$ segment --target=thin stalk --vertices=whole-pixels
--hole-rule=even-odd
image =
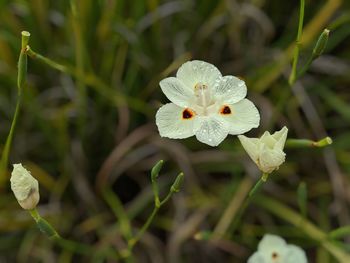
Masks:
[[[84,65],[85,65],[84,58],[84,50],[83,37],[80,18],[78,11],[76,0],[71,0],[71,6],[72,18],[73,28],[75,43],[75,54],[76,66],[78,75],[84,75],[84,70],[85,72]],[[86,99],[87,95],[85,83],[78,78],[77,79],[77,84],[79,95],[77,99],[78,115],[79,115],[78,120],[78,128],[80,136],[83,136],[86,116]]]
[[[128,241],[128,248],[130,253],[133,248],[143,235],[145,232],[149,227],[153,221],[154,218],[157,214],[159,210],[172,196],[175,192],[171,190],[165,198],[159,203],[155,203],[152,213],[150,215],[147,220],[136,235]]]
[[[330,137],[326,137],[318,141],[314,141],[306,139],[288,139],[286,142],[286,148],[310,148],[314,147],[319,148],[328,146],[332,144],[333,142],[333,141]]]
[[[127,105],[132,109],[148,116],[153,116],[153,110],[148,104],[137,98],[129,97],[116,90],[111,90],[107,84],[106,84],[99,78],[95,74],[85,72],[85,74],[82,74],[77,70],[73,67],[68,65],[63,65],[44,56],[34,51],[28,46],[27,49],[27,55],[31,58],[39,61],[59,71],[72,76],[76,78],[80,81],[89,86],[95,89],[95,91],[111,102],[116,106]]]
[[[292,70],[289,79],[289,83],[291,86],[295,83],[296,77],[298,60],[299,56],[300,47],[301,43],[300,42],[302,34],[303,28],[304,13],[305,5],[305,0],[300,0],[300,9],[299,16],[298,31],[296,41],[296,46],[295,46],[293,59]]]
[[[21,49],[18,62],[18,67],[17,90],[17,99],[15,111],[12,121],[9,133],[7,138],[5,144],[0,163],[0,186],[6,181],[6,173],[8,162],[11,146],[13,139],[15,129],[19,114],[21,106],[22,96],[22,91],[24,87],[26,82],[27,72],[27,56],[26,52],[28,43],[29,43],[30,33],[26,31],[23,31],[21,41]]]
[[[232,225],[231,231],[229,232],[233,233],[236,229],[241,219],[241,218],[249,205],[266,181],[267,177],[267,174],[264,173],[251,189],[248,194],[248,195],[244,201],[238,212]]]
[[[250,201],[254,196],[254,195],[258,193],[264,183],[266,182],[267,178],[267,177],[263,176],[266,174],[264,174],[253,187],[249,193],[248,196],[248,201]]]
[[[213,232],[213,239],[216,240],[221,238],[225,233],[230,232],[230,233],[234,232],[239,223],[242,216],[254,197],[260,190],[266,181],[268,176],[269,175],[264,173],[255,184],[251,188],[252,183],[250,178],[245,179],[242,183],[240,188],[244,190],[239,195],[241,198],[241,202],[244,198],[242,205],[238,207],[237,200],[236,202],[236,197],[233,198],[224,213],[221,219],[215,228]],[[249,187],[251,187],[249,193],[248,191]],[[244,194],[245,198],[240,196]]]
[[[316,43],[311,55],[308,60],[307,62],[301,70],[297,72],[297,76],[296,77],[297,79],[303,76],[307,71],[310,67],[313,61],[322,55],[326,48],[329,36],[330,30],[328,29],[324,29],[322,33],[320,35]]]
[[[67,250],[78,254],[87,255],[93,256],[98,253],[94,248],[88,245],[71,240],[62,238],[51,224],[43,218],[41,216],[38,210],[35,208],[28,211],[35,221],[40,231],[56,244],[63,248]],[[118,260],[119,258],[117,254],[111,249],[106,250],[108,251],[100,252],[112,259]]]
[[[231,225],[233,220],[238,213],[239,210],[244,201],[248,195],[250,190],[252,189],[253,182],[251,178],[249,177],[245,177],[240,183],[240,184],[237,188],[237,190],[234,195],[229,202],[227,206],[220,219],[216,225],[213,231],[213,235],[209,235],[215,240],[222,238],[227,232],[227,231]]]
[[[58,233],[52,225],[43,218],[40,215],[37,209],[35,208],[31,210],[29,210],[29,212],[35,221],[37,225],[41,232],[47,236],[50,239],[56,240],[57,239],[61,239],[60,235]]]
[[[152,212],[148,218],[145,223],[141,228],[139,232],[132,238],[128,240],[128,250],[125,254],[126,258],[130,257],[133,248],[147,230],[150,226],[158,212],[160,208],[168,202],[174,193],[176,193],[179,191],[184,179],[184,174],[181,172],[176,178],[174,182],[170,188],[170,190],[167,195],[163,200],[159,202],[159,200],[155,199],[153,211]],[[154,180],[157,177],[153,171],[151,178]],[[158,163],[160,163],[160,168],[162,164],[162,161]],[[153,183],[157,183],[155,180]],[[157,173],[157,175],[159,171],[158,169]]]
[[[115,195],[111,189],[107,189],[102,193],[104,198],[109,205],[113,211],[117,218],[120,229],[123,235],[126,239],[131,239],[132,237],[132,232],[129,218],[122,204],[122,203],[116,194]]]
[[[136,235],[135,237],[131,238],[128,242],[128,246],[130,253],[131,251],[137,242],[138,242],[145,232],[149,227],[153,221],[154,218],[158,212],[161,206],[160,204],[160,206],[156,206],[154,207],[152,212],[145,223],[140,230]]]
[[[309,46],[320,31],[328,22],[334,15],[341,6],[343,4],[343,0],[328,0],[312,19],[310,19],[309,23],[304,27],[302,36],[301,41],[305,47]],[[261,77],[254,81],[253,86],[256,91],[262,92],[268,89],[284,71],[285,67],[290,61],[294,54],[295,43],[293,43],[287,47],[277,59],[271,64],[271,68],[264,74]]]
[[[159,207],[163,206],[166,202],[168,202],[172,196],[174,192],[172,191],[170,191],[167,195],[163,200],[162,202],[161,200]]]
[[[296,79],[299,79],[300,78],[307,72],[311,65],[314,60],[313,56],[310,56],[308,60],[301,70],[297,73]]]

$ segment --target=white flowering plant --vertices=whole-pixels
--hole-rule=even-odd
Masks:
[[[163,106],[157,111],[156,118],[156,122],[161,136],[176,139],[181,139],[190,137],[194,135],[201,142],[213,146],[217,146],[226,138],[228,134],[235,135],[242,134],[250,130],[259,126],[260,118],[259,112],[253,103],[249,100],[245,98],[247,94],[247,88],[244,81],[234,76],[223,76],[215,66],[209,63],[203,61],[194,60],[185,63],[179,68],[175,77],[171,77],[164,79],[160,82],[160,86],[163,92],[171,102]]]
[[[349,82],[347,66],[348,46],[339,44],[348,33],[346,26],[348,18],[346,1],[341,0],[313,1],[300,0],[299,26],[295,43],[288,43],[296,14],[294,4],[281,1],[130,1],[122,0],[92,1],[12,1],[1,1],[0,70],[1,159],[0,164],[0,262],[28,261],[93,262],[236,262],[263,263],[350,262],[350,251],[346,243],[350,230],[347,226],[350,216],[347,179],[348,163],[348,114],[346,86]],[[323,28],[328,22],[335,36],[330,47],[325,49],[330,31]],[[309,28],[303,32],[304,5],[316,7],[305,15]],[[27,214],[32,216],[41,233],[32,230]],[[35,42],[28,31],[22,31],[20,44],[15,36],[25,27],[31,29]],[[39,47],[52,56],[57,55],[61,63],[38,52]],[[298,60],[301,46],[303,56],[311,51],[310,57]],[[325,50],[332,52],[328,57],[319,58]],[[334,145],[325,149],[332,141],[328,134],[335,136]],[[322,138],[318,140],[300,139],[313,136]],[[333,55],[341,51],[341,60]],[[31,73],[27,76],[28,64]]]
[[[252,255],[248,259],[247,263],[308,263],[305,252],[299,247],[295,245],[291,244],[287,244],[285,240],[277,235],[265,234],[261,241],[259,242],[258,246],[258,250]]]

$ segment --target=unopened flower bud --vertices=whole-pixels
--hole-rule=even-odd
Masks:
[[[15,164],[12,172],[10,182],[11,180],[11,188],[18,202],[23,209],[29,210],[34,209],[37,205],[39,201],[40,197],[39,192],[39,186],[38,182],[30,173],[30,172],[23,167],[22,164]]]
[[[184,179],[184,173],[181,172],[176,178],[172,186],[171,187],[171,191],[177,193],[175,192],[179,192]]]
[[[324,30],[320,35],[315,46],[313,50],[313,56],[316,58],[320,56],[324,51],[326,47],[329,37],[330,30],[328,29],[324,29]]]
[[[238,137],[243,147],[251,158],[262,172],[265,174],[263,178],[264,182],[267,178],[267,174],[269,174],[275,170],[277,170],[281,164],[285,162],[285,154],[283,151],[288,131],[287,127],[283,127],[281,130],[276,132],[273,135],[266,131],[261,138],[249,138],[243,135],[239,135]]]
[[[164,161],[162,160],[161,160],[152,168],[151,173],[151,177],[152,181],[155,181],[158,176],[161,169],[163,165]]]

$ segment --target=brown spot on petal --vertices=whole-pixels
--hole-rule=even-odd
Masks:
[[[227,115],[232,113],[231,108],[228,106],[227,105],[223,106],[220,110],[220,113],[224,115]]]
[[[190,119],[194,116],[194,112],[189,109],[185,109],[182,113],[182,118],[186,120],[189,119]]]
[[[278,253],[274,252],[272,254],[272,259],[274,260],[278,258]]]

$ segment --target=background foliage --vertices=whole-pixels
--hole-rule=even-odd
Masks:
[[[17,71],[16,65],[20,48],[20,31],[25,30],[31,32],[30,46],[35,51],[68,67],[65,73],[29,58],[28,81],[23,94],[23,102],[10,156],[10,163],[23,162],[40,182],[41,203],[39,209],[63,236],[92,246],[96,252],[94,258],[81,255],[76,247],[63,248],[50,242],[37,230],[28,214],[21,210],[9,189],[8,180],[1,185],[0,212],[0,262],[84,262],[91,260],[112,262],[103,251],[111,247],[119,251],[126,247],[123,238],[126,221],[135,231],[144,223],[151,211],[153,203],[149,172],[158,159],[166,160],[160,177],[161,191],[165,193],[179,171],[183,171],[186,177],[183,189],[162,209],[134,252],[135,262],[244,262],[255,249],[258,241],[265,232],[275,233],[304,248],[311,262],[337,262],[303,226],[299,221],[294,224],[283,216],[283,207],[274,206],[276,201],[300,215],[297,191],[300,182],[306,182],[308,195],[306,219],[326,233],[349,224],[350,126],[349,60],[350,2],[345,0],[307,0],[305,8],[305,28],[301,44],[300,67],[306,62],[319,35],[326,27],[332,29],[325,54],[314,62],[306,75],[291,88],[287,83],[298,24],[299,1],[261,0],[237,1],[233,0],[207,1],[183,0],[166,1],[154,0],[102,0],[58,1],[42,0],[20,1],[0,0],[0,131],[1,145],[5,143],[13,115],[17,97],[16,83]],[[258,106],[262,118],[260,127],[250,132],[250,136],[259,136],[266,130],[274,131],[285,125],[289,128],[289,137],[317,140],[329,135],[335,140],[332,146],[324,149],[287,149],[287,161],[266,184],[260,194],[259,201],[250,205],[236,226],[236,211],[259,174],[235,137],[229,136],[218,149],[201,144],[194,139],[172,140],[160,138],[153,118],[158,107],[167,101],[157,85],[161,79],[174,73],[181,64],[189,59],[200,59],[215,64],[224,74],[237,75],[247,81],[249,98]],[[337,246],[350,252],[348,232],[342,231]],[[211,232],[220,227],[226,232],[219,240],[211,240]],[[121,219],[118,198],[122,203],[128,216]],[[228,207],[233,210],[232,217],[222,217]]]

